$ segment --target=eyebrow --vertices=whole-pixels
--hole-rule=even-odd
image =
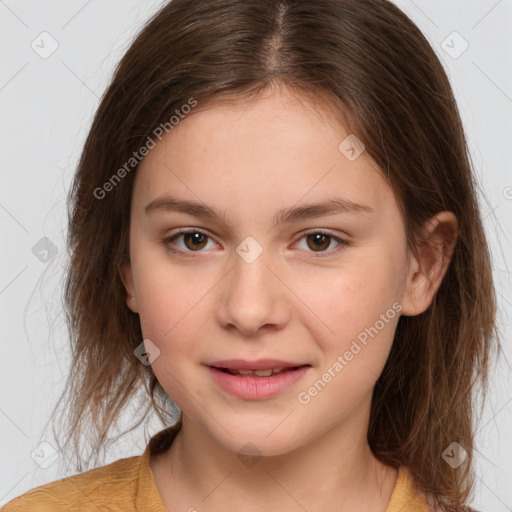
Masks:
[[[332,198],[320,203],[308,204],[301,206],[295,206],[279,210],[274,216],[273,221],[274,225],[283,224],[305,219],[335,214],[345,213],[360,214],[368,214],[375,213],[375,210],[367,205],[356,203],[347,199],[341,198]],[[178,212],[187,214],[198,217],[206,218],[214,220],[226,220],[226,216],[224,211],[220,212],[215,207],[198,202],[180,199],[167,195],[152,201],[145,206],[144,210],[147,215],[157,212],[171,213]]]

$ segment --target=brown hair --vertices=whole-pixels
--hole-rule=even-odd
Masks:
[[[90,442],[96,455],[107,442],[107,434],[141,388],[151,397],[131,431],[154,410],[165,425],[172,419],[165,409],[166,394],[150,368],[133,356],[142,339],[139,317],[126,306],[126,292],[120,277],[120,266],[127,258],[131,195],[136,168],[126,171],[100,199],[97,192],[155,133],[155,129],[193,99],[202,107],[220,100],[249,99],[276,85],[283,85],[340,113],[378,164],[394,190],[406,228],[407,243],[415,255],[423,223],[441,210],[453,211],[459,222],[458,239],[449,269],[429,309],[415,317],[400,317],[390,356],[374,390],[368,436],[369,445],[377,458],[392,467],[407,466],[421,491],[429,494],[437,510],[456,511],[466,506],[473,488],[474,417],[475,385],[486,391],[492,348],[501,349],[496,324],[496,302],[487,243],[478,206],[474,178],[459,113],[444,69],[421,31],[395,6],[386,0],[174,0],[163,7],[141,31],[120,62],[98,108],[82,154],[69,197],[69,234],[70,263],[65,290],[66,311],[72,339],[72,368],[62,401],[69,410],[64,448],[72,441],[77,458],[85,433],[95,436]],[[440,456],[454,440],[468,453],[467,461],[454,471]]]

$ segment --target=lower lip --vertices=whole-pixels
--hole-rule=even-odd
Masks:
[[[309,370],[310,366],[302,366],[295,370],[284,371],[269,377],[264,377],[233,375],[212,367],[208,367],[214,380],[222,389],[235,396],[243,399],[252,400],[259,400],[273,397],[302,378],[307,371]]]

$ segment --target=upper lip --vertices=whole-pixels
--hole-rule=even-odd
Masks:
[[[305,363],[285,361],[274,359],[260,359],[251,361],[240,359],[234,359],[230,360],[222,360],[209,363],[205,363],[207,366],[219,368],[223,368],[235,370],[241,369],[250,370],[260,370],[278,368],[289,368],[305,366]]]

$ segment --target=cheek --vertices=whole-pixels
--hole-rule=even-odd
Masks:
[[[380,316],[390,309],[400,296],[399,291],[399,286],[400,279],[393,268],[393,263],[386,264],[386,269],[379,268],[370,261],[367,265],[364,258],[358,258],[357,264],[339,269],[327,275],[311,274],[307,281],[303,281],[297,295],[305,298],[304,302],[311,313],[324,328],[324,334],[328,333],[332,338],[337,339],[341,337],[353,336],[376,322]]]
[[[165,391],[180,408],[190,409],[190,394],[198,398],[202,392],[201,387],[195,388],[196,383],[188,377],[193,374],[193,366],[199,359],[198,351],[200,347],[198,341],[197,324],[196,320],[201,311],[201,304],[198,300],[202,294],[193,287],[182,288],[183,282],[160,275],[158,278],[152,272],[147,272],[143,278],[143,284],[138,291],[139,312],[141,327],[144,338],[148,339],[158,347],[159,353],[157,358],[151,363],[152,369],[159,382]]]
[[[357,260],[347,264],[333,272],[326,278],[318,273],[303,281],[298,295],[306,297],[303,320],[312,336],[321,347],[323,354],[321,365],[322,369],[341,376],[336,380],[342,388],[355,386],[362,391],[370,388],[378,378],[387,359],[391,348],[401,308],[398,301],[400,277],[397,272],[400,262],[388,252],[374,248],[363,253],[359,252]]]
[[[319,321],[311,321],[309,329],[323,353],[320,362],[321,379],[332,392],[323,393],[318,403],[330,408],[333,399],[340,407],[340,411],[346,411],[357,406],[372,389],[382,372],[390,353],[401,308],[397,301],[393,302],[389,289],[384,286],[377,287],[375,282],[365,276],[358,279],[353,274],[350,279],[333,281],[333,285],[337,286],[336,292],[331,293],[330,299],[319,294],[311,308],[323,313],[322,320],[329,328],[324,326],[313,329],[311,325],[318,325]],[[315,381],[308,384],[316,386]]]
[[[207,290],[207,282],[194,273],[192,269],[178,269],[172,266],[163,254],[154,254],[161,252],[153,249],[140,254],[133,264],[134,272],[137,282],[137,300],[142,329],[144,336],[164,339],[178,328],[189,321],[189,317],[194,315],[196,307],[200,305],[199,299]]]

